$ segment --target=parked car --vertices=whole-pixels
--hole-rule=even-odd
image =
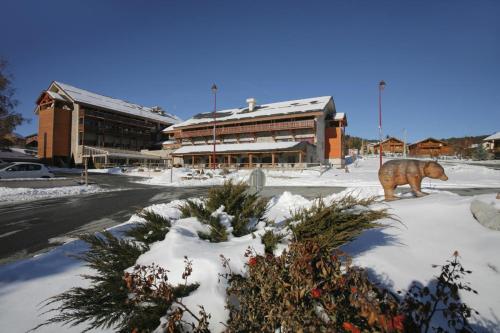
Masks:
[[[9,164],[0,166],[0,179],[26,178],[53,178],[54,174],[44,165],[39,163],[21,162],[14,162]]]

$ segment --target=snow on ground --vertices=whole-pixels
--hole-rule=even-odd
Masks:
[[[463,294],[464,301],[480,312],[481,317],[473,320],[488,327],[490,332],[498,331],[500,312],[500,232],[486,229],[473,218],[470,209],[470,204],[477,196],[463,197],[444,191],[436,191],[425,197],[405,199],[393,202],[377,204],[373,207],[387,207],[400,222],[387,219],[380,221],[388,227],[367,231],[354,241],[344,246],[344,250],[353,255],[355,263],[367,268],[373,278],[394,291],[407,288],[414,280],[427,285],[439,271],[431,264],[443,264],[457,249],[465,268],[474,272],[466,278],[480,294]],[[193,218],[181,219],[177,207],[182,201],[154,205],[147,208],[176,220],[164,241],[155,243],[148,252],[139,257],[138,264],[156,264],[168,268],[170,282],[181,282],[181,275],[184,268],[184,256],[188,256],[193,262],[193,274],[188,281],[201,283],[200,287],[183,301],[194,309],[201,303],[211,315],[211,328],[216,332],[221,330],[229,312],[225,309],[225,281],[218,282],[218,273],[224,273],[219,257],[220,253],[229,258],[232,272],[241,272],[247,259],[244,255],[245,249],[250,246],[257,252],[264,252],[259,237],[254,238],[250,235],[215,244],[199,239],[196,232],[207,228]],[[0,321],[4,330],[11,332],[22,332],[43,321],[47,316],[37,317],[37,306],[39,302],[70,287],[86,284],[79,275],[89,271],[80,262],[66,258],[65,254],[75,253],[85,248],[81,241],[74,241],[41,256],[0,267]],[[267,217],[276,220],[278,227],[291,210],[309,205],[313,202],[300,196],[285,191],[281,196],[273,198]],[[332,195],[324,199],[328,201],[346,194],[351,194],[363,197],[381,194],[381,189],[369,188],[350,188],[341,193]],[[73,332],[82,330],[82,326],[75,328],[63,328],[56,325],[42,328],[38,332]],[[480,195],[482,201],[495,202],[495,194]],[[263,233],[266,227],[259,223],[256,235]],[[133,216],[129,222],[138,221],[138,216]]]
[[[266,186],[326,186],[349,187],[379,187],[378,174],[379,161],[375,158],[364,158],[356,161],[348,166],[349,174],[343,169],[332,168],[325,171],[319,168],[301,171],[285,170],[264,170],[266,175]],[[443,162],[442,164],[449,179],[445,182],[434,179],[425,178],[422,183],[423,188],[464,188],[479,187],[500,188],[500,170],[496,170],[482,166],[459,163]],[[215,177],[199,176],[195,179],[183,179],[192,170],[183,168],[173,169],[172,182],[170,170],[166,170],[160,173],[131,171],[128,175],[145,177],[149,178],[138,182],[146,184],[181,187],[194,186],[203,186],[220,185],[227,179],[232,179],[236,181],[246,180],[250,174],[250,170],[241,170],[233,172],[224,178],[219,175],[220,170],[215,170]],[[211,173],[211,169],[205,171]]]
[[[77,195],[89,194],[108,191],[96,185],[80,185],[76,186],[67,186],[48,188],[18,188],[0,187],[0,204],[22,201],[29,201],[33,200],[53,198]]]

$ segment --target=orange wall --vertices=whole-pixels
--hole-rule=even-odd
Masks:
[[[38,137],[39,141],[38,148],[38,154],[40,158],[45,158],[49,159],[55,156],[61,156],[65,157],[70,155],[71,131],[71,111],[67,110],[55,109],[48,108],[39,111],[39,126]]]
[[[325,130],[325,158],[342,158],[342,133],[340,127],[335,128],[331,127],[327,127]]]
[[[38,152],[39,158],[50,158],[53,156],[52,151],[52,140],[53,136],[54,114],[54,109],[44,109],[39,111],[39,128],[38,132],[39,138]]]
[[[67,110],[55,109],[54,112],[54,125],[53,148],[53,156],[70,156],[71,152],[71,111]]]

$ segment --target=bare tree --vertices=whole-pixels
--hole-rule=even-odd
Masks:
[[[6,135],[11,134],[15,128],[26,120],[21,113],[15,111],[18,101],[14,97],[15,90],[12,86],[12,76],[7,71],[7,61],[0,59],[0,139],[6,138]]]

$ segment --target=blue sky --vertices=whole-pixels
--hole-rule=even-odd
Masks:
[[[468,1],[205,1],[2,1],[0,25],[2,36],[0,56],[9,61],[20,112],[33,120],[16,130],[23,135],[37,132],[37,120],[33,112],[35,100],[53,79],[106,95],[149,106],[159,105],[186,120],[195,113],[210,111],[212,107],[211,85],[214,81],[219,86],[218,109],[244,106],[246,97],[254,97],[261,103],[326,95],[334,96],[338,111],[347,113],[349,124],[346,133],[367,138],[378,138],[378,82],[383,79],[388,83],[383,95],[383,132],[401,138],[403,127],[407,129],[409,142],[431,136],[439,138],[454,136],[490,134],[500,129],[500,1],[490,0]]]

